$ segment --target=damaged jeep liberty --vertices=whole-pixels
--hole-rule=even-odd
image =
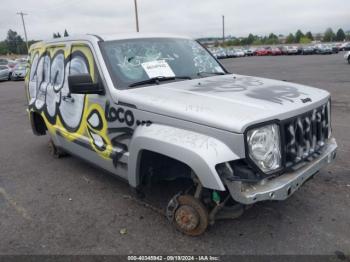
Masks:
[[[41,42],[31,45],[29,69],[25,77],[29,119],[35,136],[49,134],[51,154],[58,157],[66,153],[77,156],[127,181],[135,192],[142,192],[144,187],[155,181],[165,179],[172,181],[184,179],[186,187],[174,194],[164,209],[167,217],[181,232],[190,235],[200,235],[218,218],[239,216],[248,206],[260,201],[273,200],[285,200],[321,169],[335,158],[337,144],[331,133],[331,111],[330,94],[326,91],[298,84],[230,73],[203,47],[197,41],[177,36],[136,34],[120,36],[105,36],[87,35]]]

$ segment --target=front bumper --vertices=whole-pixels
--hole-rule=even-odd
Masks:
[[[336,153],[337,145],[336,140],[333,138],[328,141],[326,146],[321,150],[320,154],[316,159],[295,171],[286,173],[272,179],[265,179],[257,183],[253,184],[240,181],[230,181],[225,178],[225,183],[233,199],[238,202],[244,204],[252,204],[256,202],[267,200],[285,200],[295,192],[306,181],[316,173],[323,167],[334,160]]]
[[[12,74],[11,78],[14,80],[23,80],[25,76],[24,75],[20,75]]]

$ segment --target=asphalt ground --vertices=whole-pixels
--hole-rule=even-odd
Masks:
[[[172,228],[161,214],[137,201],[129,193],[128,184],[74,157],[55,159],[49,155],[47,145],[48,137],[37,137],[32,134],[25,110],[26,102],[23,82],[0,82],[0,254],[183,254],[331,254],[350,254],[350,248],[350,104],[350,67],[343,59],[342,54],[322,56],[251,57],[221,60],[230,72],[285,80],[313,86],[328,90],[332,95],[332,116],[333,132],[337,140],[339,148],[336,161],[322,171],[285,202],[266,202],[257,204],[247,211],[239,219],[219,221],[202,236],[194,238],[183,235]]]

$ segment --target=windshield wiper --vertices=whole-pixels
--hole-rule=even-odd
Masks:
[[[207,72],[203,71],[205,72],[199,72],[198,71],[197,76],[210,75],[224,75],[227,73],[223,72]]]
[[[129,87],[133,87],[148,84],[152,84],[154,83],[158,85],[159,83],[159,82],[163,81],[176,80],[181,79],[188,80],[193,79],[189,76],[182,76],[166,77],[158,76],[160,77],[155,77],[140,81],[130,84]]]

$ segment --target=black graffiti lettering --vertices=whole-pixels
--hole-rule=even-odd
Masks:
[[[125,113],[125,121],[127,125],[132,126],[134,125],[134,121],[135,121],[133,113],[129,110],[128,109]]]
[[[107,101],[105,109],[105,115],[106,119],[108,122],[112,122],[116,120],[117,120],[117,111],[114,107],[110,107],[110,105],[108,101]]]
[[[111,104],[107,101],[105,109],[105,113],[106,119],[108,122],[112,122],[117,120],[117,121],[121,123],[125,123],[129,126],[133,126],[135,122],[135,118],[133,112],[130,110],[126,110],[122,107],[117,108],[117,109],[112,106],[109,105]]]
[[[120,134],[115,136],[111,139],[111,142],[113,146],[118,148],[119,150],[111,154],[111,158],[113,159],[113,163],[115,167],[117,167],[120,160],[127,151],[128,153],[128,147],[126,143],[125,145],[122,141],[126,139],[130,139],[132,137],[134,130],[128,127],[123,127],[119,128],[108,128],[108,132],[111,136],[116,133]]]

